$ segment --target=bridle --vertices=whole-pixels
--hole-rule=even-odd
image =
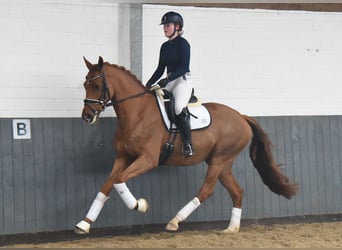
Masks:
[[[109,89],[107,83],[105,74],[102,72],[101,74],[94,77],[85,81],[84,85],[88,85],[89,84],[93,81],[99,78],[103,78],[103,83],[101,95],[99,99],[95,99],[87,98],[84,99],[84,105],[88,107],[94,114],[95,115],[99,115],[106,107],[110,106],[114,106],[125,101],[151,92],[146,89],[144,91],[134,95],[126,97],[122,99],[113,101],[110,97]],[[89,104],[98,104],[100,107],[100,109],[95,109]]]

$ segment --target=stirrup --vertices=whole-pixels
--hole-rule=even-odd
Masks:
[[[190,144],[184,144],[183,147],[182,151],[184,156],[184,157],[188,158],[186,157],[190,157],[194,155],[195,154],[192,148],[192,145]]]

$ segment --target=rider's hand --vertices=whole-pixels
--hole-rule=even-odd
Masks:
[[[157,95],[159,95],[161,99],[163,98],[164,94],[164,92],[160,85],[157,83],[151,84],[147,83],[146,85],[146,89],[147,87],[150,91],[154,91]]]
[[[162,100],[164,96],[164,92],[162,88],[158,88],[160,89],[156,89],[155,92],[156,94],[160,96],[160,97]]]
[[[155,83],[153,84],[148,86],[147,84],[146,86],[150,91],[154,91],[161,88],[158,84],[159,83]]]

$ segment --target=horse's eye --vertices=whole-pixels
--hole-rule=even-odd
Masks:
[[[95,84],[92,84],[93,89],[98,90],[100,88],[97,84],[93,83]]]

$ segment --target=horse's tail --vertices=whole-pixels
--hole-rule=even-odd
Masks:
[[[272,192],[290,199],[295,195],[298,189],[298,184],[294,183],[290,183],[288,177],[283,174],[280,169],[278,164],[274,160],[271,149],[272,144],[268,136],[257,122],[257,121],[252,118],[247,116],[243,116],[250,126],[253,132],[253,136],[251,144],[249,150],[250,157],[252,161],[254,166],[257,170],[261,177],[264,184],[269,187]]]

